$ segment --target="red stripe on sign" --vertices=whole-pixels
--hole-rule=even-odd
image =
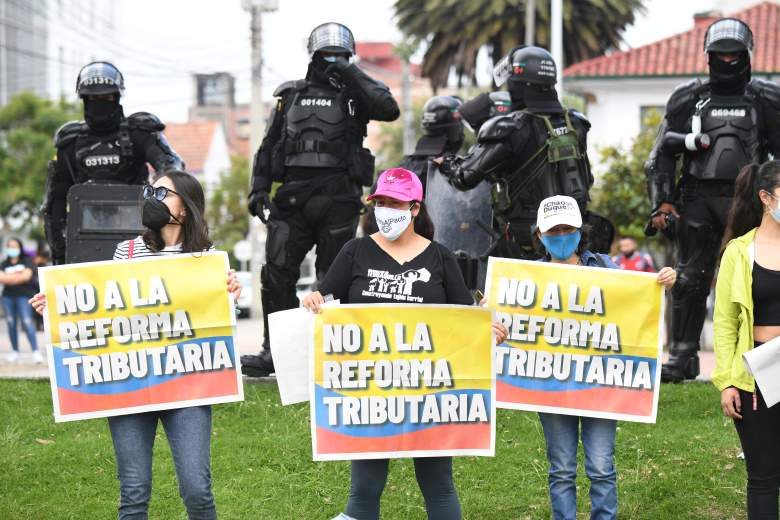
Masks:
[[[469,424],[450,424],[432,427],[422,430],[398,435],[379,437],[360,437],[341,434],[317,427],[317,447],[320,454],[386,452],[429,450],[486,449],[490,449],[491,428],[489,424],[483,423],[471,423]]]
[[[193,373],[147,388],[119,394],[86,394],[64,389],[58,390],[61,415],[100,411],[146,405],[224,396],[236,394],[238,390],[238,384],[235,369],[226,369],[214,372]]]
[[[522,389],[497,380],[496,385],[496,397],[497,403],[512,403],[545,406],[554,406],[602,412],[616,413],[648,417],[652,415],[653,403],[653,391],[620,388],[602,387],[579,390],[557,391],[545,391]]]

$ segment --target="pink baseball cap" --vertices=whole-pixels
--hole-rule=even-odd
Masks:
[[[423,201],[423,189],[421,181],[415,173],[403,168],[398,167],[389,169],[381,173],[377,181],[376,191],[367,197],[369,201],[379,196],[384,196],[402,201]]]

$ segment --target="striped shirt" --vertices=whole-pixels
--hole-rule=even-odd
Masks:
[[[132,240],[133,244],[133,251],[132,258],[140,258],[154,256],[171,255],[181,253],[183,245],[179,244],[172,246],[166,247],[158,252],[154,252],[149,249],[140,235]],[[129,248],[130,240],[126,240],[118,244],[113,256],[113,260],[124,260],[129,258]]]

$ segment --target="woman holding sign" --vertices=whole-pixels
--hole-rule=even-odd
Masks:
[[[591,519],[598,520],[613,519],[617,517],[617,478],[614,462],[616,420],[546,413],[539,413],[545,437],[549,467],[549,490],[554,520],[574,520],[576,516],[576,489],[577,449],[581,437],[585,458],[585,470],[590,481]],[[540,204],[537,215],[537,228],[534,241],[537,248],[544,256],[543,261],[562,264],[609,268],[617,268],[609,256],[591,252],[587,247],[587,228],[583,226],[580,210],[575,199],[567,196],[555,196],[543,200]],[[668,289],[675,285],[676,273],[671,267],[664,267],[658,274],[657,281]]]
[[[744,452],[747,472],[747,510],[749,519],[778,518],[778,487],[780,483],[780,405],[768,406],[753,377],[746,369],[743,355],[753,348],[780,336],[780,194],[780,161],[773,160],[759,166],[755,164],[745,167],[736,180],[734,198],[732,202],[717,281],[714,320],[714,341],[716,364],[711,381],[721,392],[721,404],[724,414],[733,419]]]
[[[211,406],[194,406],[183,408],[108,417],[115,452],[120,490],[119,518],[146,518],[152,485],[152,453],[158,422],[162,422],[171,449],[181,495],[190,519],[216,519],[216,510],[211,487],[210,446],[212,419]],[[205,201],[203,190],[198,180],[190,174],[179,171],[168,171],[156,180],[154,185],[143,187],[142,222],[146,229],[143,235],[118,245],[114,254],[114,260],[207,251],[212,248],[204,213]],[[241,289],[232,270],[227,275],[228,290],[237,300]],[[45,294],[39,293],[29,300],[37,312],[42,314],[46,304]]]
[[[423,187],[418,177],[411,171],[401,168],[394,168],[381,173],[375,191],[367,199],[373,202],[378,232],[348,242],[342,249],[320,285],[320,291],[312,293],[303,300],[303,306],[316,313],[325,301],[323,294],[329,295],[345,304],[398,303],[453,304],[472,305],[474,301],[466,286],[453,254],[442,245],[432,241],[434,228],[423,201]],[[461,511],[452,476],[452,457],[414,457],[415,474],[424,497],[429,519],[451,520],[460,518]],[[379,518],[380,500],[388,475],[389,459],[352,460],[351,485],[346,513],[337,517],[341,519],[375,520]],[[508,331],[501,325],[493,324],[498,343],[504,340]]]

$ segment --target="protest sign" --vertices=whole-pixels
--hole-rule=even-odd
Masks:
[[[491,312],[483,308],[445,305],[375,304],[324,307],[314,320],[311,363],[311,422],[314,460],[336,460],[425,456],[494,455],[495,417]]]
[[[660,379],[661,333],[663,326],[663,291],[654,274],[598,268],[516,260],[490,257],[488,268],[486,294],[488,305],[496,311],[496,319],[507,327],[509,333],[506,342],[496,347],[497,406],[506,408],[655,423]]]
[[[224,251],[118,261],[105,261],[40,268],[40,285],[47,298],[44,320],[55,421],[66,421],[243,400],[243,391],[234,340],[235,314],[226,283],[228,260]]]

